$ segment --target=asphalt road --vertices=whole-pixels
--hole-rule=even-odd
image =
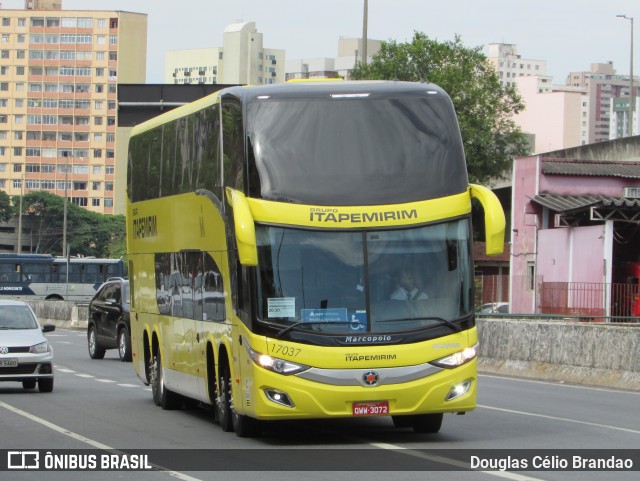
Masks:
[[[47,394],[23,390],[19,383],[0,383],[0,450],[80,450],[84,449],[157,450],[165,457],[153,462],[171,469],[158,472],[0,472],[1,480],[114,480],[118,479],[159,480],[181,479],[188,480],[349,480],[353,479],[382,480],[500,480],[636,480],[639,471],[601,471],[541,470],[467,471],[469,455],[477,455],[479,462],[490,463],[489,459],[520,459],[540,455],[538,462],[559,462],[569,448],[585,458],[597,455],[606,449],[625,457],[621,450],[640,448],[640,393],[619,391],[480,375],[478,410],[463,416],[445,415],[441,432],[434,435],[415,434],[410,429],[396,429],[389,418],[371,418],[354,420],[272,423],[258,439],[241,439],[213,424],[211,412],[201,408],[164,411],[153,404],[150,390],[138,380],[130,363],[120,363],[115,350],[108,352],[104,360],[92,360],[88,357],[85,332],[59,329],[48,335],[54,349],[56,379],[53,393]],[[187,463],[179,469],[172,469],[176,449],[186,453],[223,448],[228,451],[209,451],[207,469]],[[307,466],[315,466],[311,470],[287,471],[292,466]],[[425,462],[442,471],[420,471]],[[274,461],[281,471],[261,471],[260,466],[273,467]],[[218,472],[216,467],[230,465],[237,471]],[[640,464],[639,453],[634,450],[636,470]],[[310,455],[300,449],[317,450]]]

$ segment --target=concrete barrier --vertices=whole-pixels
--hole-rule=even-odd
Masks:
[[[640,325],[629,325],[623,326],[610,324],[513,319],[479,318],[477,322],[480,342],[479,365],[480,372],[535,379],[635,390],[640,390]],[[52,323],[61,328],[87,329],[88,306],[65,301],[28,301],[42,323]]]
[[[88,304],[78,304],[67,301],[43,301],[27,301],[36,314],[41,324],[48,323],[54,324],[58,327],[76,329],[86,329],[88,317]]]
[[[635,390],[640,390],[640,337],[640,325],[617,325],[598,323],[482,318],[477,321],[480,341],[479,368],[481,372],[562,382]]]

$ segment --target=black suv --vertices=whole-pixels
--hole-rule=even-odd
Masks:
[[[93,359],[103,359],[107,349],[118,348],[120,360],[124,362],[132,361],[130,330],[129,281],[121,278],[111,278],[101,286],[89,304],[87,334],[89,356]]]

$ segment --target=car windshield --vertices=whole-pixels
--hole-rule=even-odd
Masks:
[[[429,328],[446,324],[455,327],[449,322],[469,315],[471,310],[471,265],[468,245],[469,225],[466,219],[416,228],[365,232],[308,231],[261,225],[256,226],[259,258],[258,299],[261,321],[287,329],[295,324],[295,329],[307,329],[325,333],[398,332]]]
[[[17,305],[0,305],[0,329],[8,330],[11,329],[35,329],[39,327],[31,311],[27,306]]]

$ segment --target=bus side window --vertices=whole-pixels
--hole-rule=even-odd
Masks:
[[[244,142],[242,115],[240,103],[233,100],[229,100],[223,99],[222,110],[223,138],[224,184],[237,190],[244,192]]]
[[[238,311],[239,311],[241,320],[246,324],[248,324],[250,320],[249,285],[249,268],[245,266],[242,266],[238,260],[236,260],[237,271],[238,270],[236,278],[237,284],[237,293]]]

